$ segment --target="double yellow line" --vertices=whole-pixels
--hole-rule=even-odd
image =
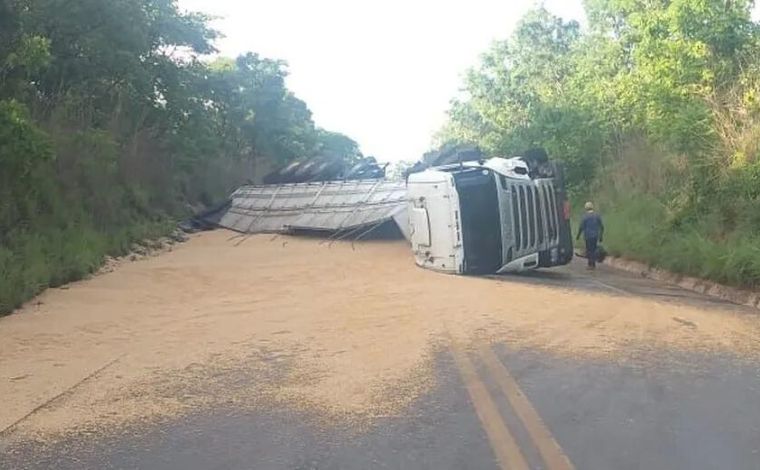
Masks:
[[[487,435],[491,446],[502,469],[526,470],[530,468],[521,450],[500,413],[484,382],[480,378],[473,364],[462,346],[451,338],[450,349],[480,421]],[[516,416],[520,419],[543,461],[547,470],[573,470],[574,466],[553,437],[549,430],[515,380],[490,347],[482,344],[478,349],[480,358],[508,401]]]

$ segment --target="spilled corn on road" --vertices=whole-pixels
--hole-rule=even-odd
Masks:
[[[518,276],[487,278],[455,277],[417,269],[404,242],[329,243],[321,239],[261,236],[241,238],[230,232],[216,231],[194,236],[187,244],[161,256],[119,266],[115,271],[46,293],[16,313],[0,320],[0,468],[240,468],[569,469],[684,468],[757,469],[760,457],[760,319],[755,312],[603,268],[590,274],[576,266]]]

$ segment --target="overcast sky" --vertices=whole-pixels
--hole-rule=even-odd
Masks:
[[[224,55],[235,55],[250,50],[272,58],[285,59],[289,64],[288,87],[309,105],[319,126],[344,133],[358,141],[364,153],[382,160],[417,160],[430,146],[432,135],[442,124],[449,101],[461,86],[463,74],[467,68],[476,64],[479,56],[493,40],[507,38],[521,15],[537,3],[533,0],[386,0],[380,1],[334,0],[180,0],[180,5],[187,10],[202,11],[222,18],[213,24],[227,37],[217,44]],[[544,4],[549,10],[566,18],[583,20],[582,0],[545,0]]]

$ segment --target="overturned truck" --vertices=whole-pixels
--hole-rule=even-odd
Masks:
[[[417,165],[404,181],[390,181],[383,178],[338,180],[244,186],[235,190],[227,204],[213,215],[213,222],[220,226],[243,233],[277,233],[320,232],[334,237],[359,239],[379,230],[393,229],[410,242],[415,261],[421,267],[449,273],[480,274],[515,272],[567,264],[573,257],[568,206],[561,167],[550,161],[542,151],[529,151],[520,156],[508,158],[495,157],[486,159],[478,151],[468,148],[458,153],[454,151]]]

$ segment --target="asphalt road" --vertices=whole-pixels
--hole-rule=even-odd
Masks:
[[[230,406],[155,425],[139,425],[105,434],[81,434],[42,448],[34,442],[0,449],[0,468],[67,469],[99,468],[138,469],[481,469],[527,468],[544,469],[760,469],[760,365],[735,358],[704,354],[647,353],[624,364],[549,356],[536,352],[511,350],[508,344],[481,344],[469,348],[453,342],[436,357],[437,387],[419,398],[403,415],[380,418],[367,429],[321,423],[316,417],[286,409],[243,411]],[[717,310],[738,308],[706,297],[602,267],[595,273],[587,273],[580,262],[559,270],[495,278],[494,282],[536,283],[584,292],[593,291],[619,296],[649,297],[676,304],[684,303]]]

